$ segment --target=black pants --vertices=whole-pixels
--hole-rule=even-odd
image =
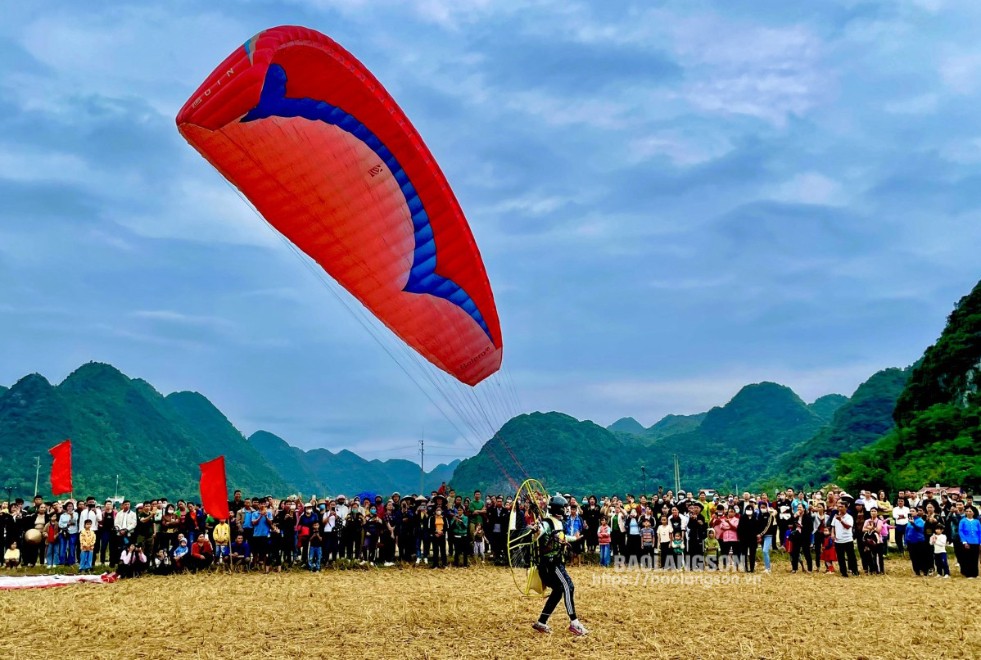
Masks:
[[[897,524],[894,529],[894,537],[898,553],[904,553],[905,531],[907,526],[905,524],[901,525]]]
[[[746,570],[749,572],[755,572],[755,568],[757,559],[757,544],[754,540],[753,542],[744,542],[742,545],[745,561]],[[808,559],[808,564],[810,568],[810,562]]]
[[[849,571],[854,574],[858,574],[858,567],[855,553],[854,542],[836,543],[835,544],[836,552],[839,564],[839,568],[840,574],[844,577],[848,577]]]
[[[560,600],[564,600],[570,621],[577,619],[574,602],[574,585],[563,564],[555,565],[544,563],[539,566],[539,572],[543,586],[551,589],[539,619],[542,624],[546,623]]]
[[[403,531],[399,536],[399,559],[404,562],[412,561],[415,555],[414,536],[411,531]]]
[[[125,545],[128,545],[129,537],[127,536],[121,536],[117,533],[112,536],[110,547],[110,565],[116,566],[120,561],[120,557]]]
[[[641,552],[641,537],[638,533],[637,535],[628,535],[627,540],[627,555],[634,561],[638,561],[639,563]]]
[[[733,541],[720,541],[719,546],[720,562],[719,564],[720,568],[736,568],[738,571],[738,552],[737,543]]]
[[[928,575],[932,568],[933,561],[931,555],[932,550],[930,545],[925,540],[907,544],[907,549],[915,575]]]
[[[669,559],[672,555],[671,546],[671,542],[661,542],[659,545],[659,566],[661,570],[665,569]]]
[[[470,550],[472,550],[472,544],[468,542],[468,537],[464,536],[453,539],[454,553],[453,562],[454,566],[460,566],[460,562],[461,556],[464,567],[468,566],[469,556]]]
[[[325,533],[323,536],[322,561],[331,562],[337,557],[338,551],[338,536],[337,531]]]
[[[814,557],[814,569],[820,569],[821,565],[821,556],[826,536],[820,532],[816,532],[814,535],[813,549]]]
[[[445,536],[434,537],[432,541],[432,553],[431,566],[434,568],[438,566],[447,566],[447,560],[446,537]]]
[[[611,531],[611,556],[622,556],[625,552],[625,534],[621,531]]]
[[[961,562],[960,569],[962,575],[967,578],[970,577],[977,578],[979,574],[979,551],[981,551],[981,545],[976,544],[972,544],[962,551],[963,562]]]
[[[810,541],[802,535],[791,538],[791,556],[792,570],[796,571],[802,567],[802,555],[805,560],[808,572],[813,570],[812,559],[810,552]]]
[[[33,566],[37,563],[40,551],[43,547],[43,544],[25,543],[23,544],[22,559],[22,566]]]

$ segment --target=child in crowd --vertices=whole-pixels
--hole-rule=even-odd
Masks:
[[[230,528],[227,519],[222,518],[214,528],[212,535],[212,539],[215,547],[215,556],[218,564],[223,564],[229,555],[230,533]]]
[[[80,534],[79,538],[80,548],[80,560],[79,571],[84,572],[91,571],[93,564],[93,558],[96,540],[96,536],[95,532],[92,528],[92,519],[87,519],[84,524],[84,528]]]
[[[12,542],[10,546],[6,551],[3,558],[4,562],[4,566],[8,569],[15,569],[20,563],[20,551],[17,546],[17,542]]]
[[[314,522],[309,530],[311,530],[307,542],[309,547],[308,554],[308,566],[309,570],[316,572],[321,570],[321,565],[323,542],[323,537],[320,531],[320,526],[319,522]]]
[[[482,525],[478,523],[475,527],[473,542],[473,554],[475,558],[479,558],[482,562],[485,557],[485,542],[484,533]]]
[[[179,545],[174,550],[173,555],[174,565],[177,570],[184,570],[183,560],[189,551],[186,538],[181,534],[179,537]]]
[[[45,561],[45,567],[52,568],[59,564],[60,560],[59,543],[59,530],[57,522],[57,514],[53,513],[49,516],[43,530],[44,538],[46,542]]]
[[[653,560],[655,541],[655,530],[651,527],[651,523],[650,519],[644,519],[642,528],[640,533],[641,539],[641,557],[651,557]]]
[[[606,567],[610,566],[611,560],[611,529],[607,520],[604,518],[601,522],[598,532],[598,540],[601,566]]]
[[[707,562],[706,566],[707,568],[711,566],[718,567],[720,545],[715,533],[715,530],[710,528],[706,539],[705,546],[706,558],[713,558],[714,562],[711,563]]]
[[[829,534],[824,540],[821,555],[821,559],[825,564],[825,573],[835,573],[834,565],[837,560],[837,555],[835,545],[835,540],[833,536]]]
[[[673,533],[673,529],[666,516],[662,516],[656,534],[659,547],[660,559],[660,568],[664,569],[671,554],[671,544]]]
[[[678,531],[674,533],[674,537],[671,544],[671,548],[673,561],[673,567],[680,570],[684,565],[684,541],[682,532]]]
[[[936,531],[930,538],[930,543],[933,548],[934,560],[936,571],[936,577],[941,578],[950,578],[950,573],[946,548],[947,542],[947,538],[942,529],[938,527]]]
[[[169,575],[172,571],[172,564],[166,550],[160,549],[155,556],[151,567],[154,573],[162,575]]]

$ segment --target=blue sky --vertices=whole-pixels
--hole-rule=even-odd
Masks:
[[[523,410],[559,410],[606,425],[628,414],[649,425],[667,413],[693,413],[723,404],[744,384],[770,379],[790,386],[808,401],[828,392],[849,393],[878,368],[909,365],[937,337],[954,302],[978,281],[981,239],[981,4],[965,0],[775,2],[541,2],[309,0],[293,2],[215,3],[23,3],[5,7],[0,43],[0,384],[37,371],[57,383],[86,360],[106,361],[166,392],[193,388],[207,395],[245,433],[266,429],[301,447],[351,448],[370,458],[410,457],[424,428],[434,461],[473,454],[476,437],[462,438],[421,391],[175,131],[174,116],[187,97],[224,57],[254,33],[279,24],[303,24],[328,34],[361,59],[397,99],[432,149],[468,215],[495,290],[505,336],[505,361]]]

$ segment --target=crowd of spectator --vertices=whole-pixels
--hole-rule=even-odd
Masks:
[[[463,497],[445,486],[426,495],[313,498],[245,497],[235,490],[228,519],[213,519],[198,503],[163,498],[139,502],[88,499],[46,502],[38,495],[29,505],[21,500],[0,503],[0,542],[5,567],[67,567],[84,573],[114,569],[121,577],[211,569],[277,571],[300,568],[315,572],[339,562],[390,566],[398,562],[440,568],[487,561],[508,564],[507,536],[513,507],[518,528],[534,521],[535,504],[500,495]],[[724,569],[756,572],[760,558],[765,572],[771,572],[774,551],[788,552],[790,573],[822,571],[843,576],[884,574],[886,555],[909,558],[915,576],[951,577],[949,551],[961,576],[971,579],[978,577],[981,522],[971,494],[899,491],[893,504],[885,494],[862,491],[855,497],[831,487],[825,492],[786,492],[717,496],[708,491],[674,493],[660,489],[654,494],[576,498],[568,493],[569,509],[563,525],[577,561],[593,557],[602,565],[650,566],[668,570]]]

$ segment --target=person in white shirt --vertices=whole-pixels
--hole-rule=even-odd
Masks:
[[[79,525],[81,529],[84,529],[84,525],[87,520],[92,520],[92,530],[98,530],[100,524],[102,520],[102,510],[97,505],[94,499],[89,499],[86,503],[85,507],[80,510],[79,517]]]
[[[930,537],[930,543],[933,547],[934,557],[934,561],[936,569],[936,577],[941,578],[950,578],[950,573],[946,549],[947,543],[947,538],[943,531],[939,530]]]
[[[115,516],[114,526],[116,532],[112,540],[110,556],[110,564],[114,565],[120,561],[122,548],[129,546],[130,538],[136,527],[137,523],[137,515],[135,511],[131,509],[131,502],[127,500],[122,503],[122,508]]]
[[[849,568],[853,574],[858,575],[858,571],[854,545],[854,521],[852,516],[847,512],[847,508],[844,502],[839,502],[838,511],[833,518],[832,527],[840,573],[843,578],[849,577]]]
[[[897,549],[900,554],[904,554],[904,540],[906,528],[909,521],[910,510],[904,497],[898,497],[896,506],[892,510],[892,516],[894,523],[894,536]]]

